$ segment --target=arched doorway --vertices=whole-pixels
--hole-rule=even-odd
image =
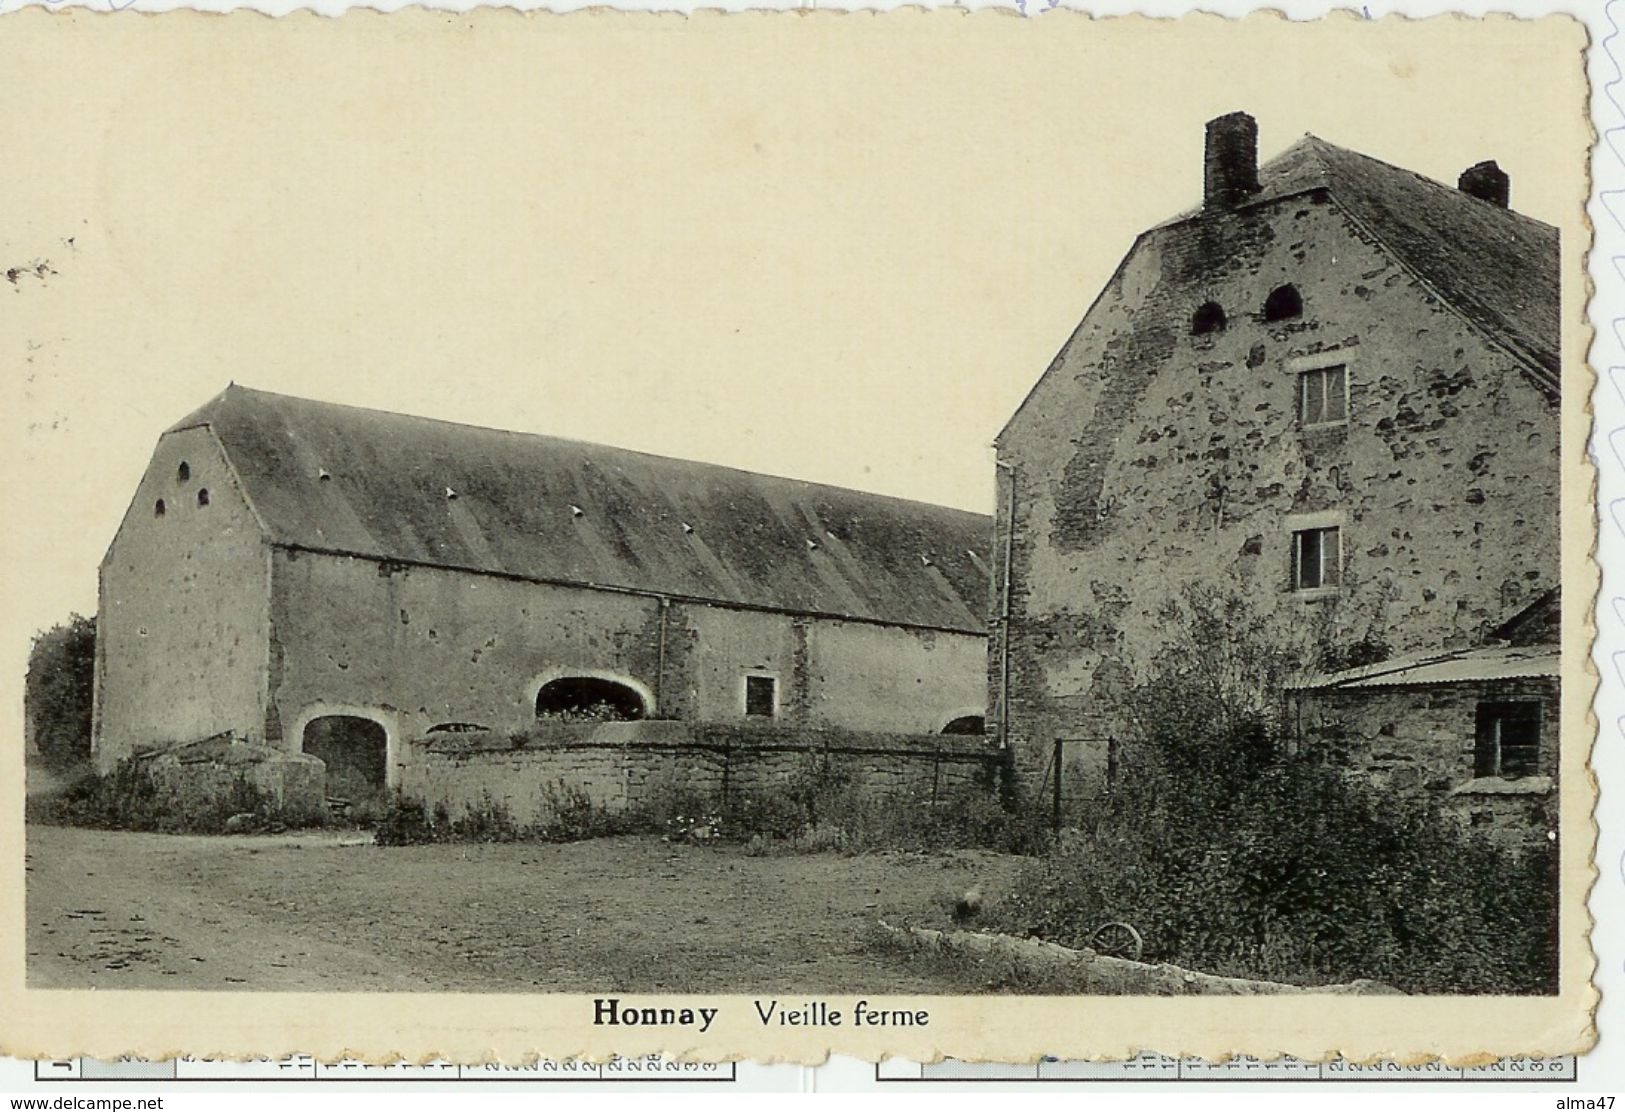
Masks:
[[[373,719],[347,714],[329,714],[312,718],[305,724],[301,737],[301,750],[324,761],[326,768],[326,794],[329,798],[347,800],[354,809],[385,801],[388,779],[388,735],[385,727]]]
[[[631,686],[607,678],[587,676],[560,676],[541,685],[535,698],[535,712],[538,719],[593,721],[628,721],[646,718],[647,708],[643,695]]]
[[[951,720],[944,725],[940,733],[946,735],[977,736],[983,735],[985,731],[985,721],[983,715],[962,715]]]

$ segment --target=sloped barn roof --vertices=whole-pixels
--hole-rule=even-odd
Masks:
[[[1543,386],[1556,391],[1560,377],[1560,288],[1558,229],[1423,176],[1308,135],[1259,169],[1260,192],[1247,202],[1253,204],[1323,187],[1361,225],[1448,304],[1537,369]]]
[[[986,632],[992,519],[950,508],[553,437],[502,431],[290,397],[233,385],[169,431],[207,425],[220,440],[273,544],[547,581],[627,589],[684,598],[977,633]]]

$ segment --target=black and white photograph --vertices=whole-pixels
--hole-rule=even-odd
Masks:
[[[1321,1047],[1308,1015],[1441,1006],[1529,1017],[1489,1050],[1578,1050],[1594,998],[1582,884],[1591,856],[1593,501],[1585,466],[1583,37],[1570,21],[1070,24],[903,12],[868,20],[472,19],[426,12],[335,21],[79,22],[20,12],[0,53],[22,75],[67,66],[72,92],[4,117],[0,139],[30,156],[5,171],[0,352],[10,370],[6,653],[18,707],[21,985],[72,1028],[72,1006],[244,1008],[291,993],[461,998],[496,1009],[536,1004],[594,1041],[736,1052],[752,1038],[936,1046],[985,1007],[1009,1046],[1033,1017],[1158,997],[1314,999],[1291,1029]]]

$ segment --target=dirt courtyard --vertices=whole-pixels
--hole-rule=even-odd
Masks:
[[[981,852],[751,856],[741,847],[670,844],[653,837],[626,837],[557,845],[519,844],[376,847],[366,833],[228,837],[162,835],[31,825],[27,833],[27,980],[36,988],[427,991],[860,992],[937,993],[975,991],[864,945],[875,920],[947,927],[947,897],[975,886],[993,898],[1011,883],[1022,859]]]

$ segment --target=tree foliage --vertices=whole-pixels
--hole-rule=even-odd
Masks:
[[[89,759],[94,682],[96,619],[73,613],[67,621],[35,635],[31,645],[25,688],[25,712],[41,761],[57,771],[70,768]]]

